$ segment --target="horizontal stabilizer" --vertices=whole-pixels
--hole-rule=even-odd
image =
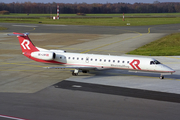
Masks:
[[[28,36],[30,34],[28,33],[19,33],[13,32],[13,34],[6,34],[9,36]]]

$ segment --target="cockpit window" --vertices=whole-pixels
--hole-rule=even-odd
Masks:
[[[161,64],[159,61],[155,60],[154,63],[157,64]]]
[[[155,64],[161,64],[159,61],[155,60],[154,61],[150,61],[150,65]]]

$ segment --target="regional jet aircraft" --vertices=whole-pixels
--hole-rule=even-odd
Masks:
[[[28,38],[29,33],[18,33],[14,32],[13,34],[9,34],[7,35],[13,36],[17,36],[22,50],[22,54],[29,58],[38,62],[56,64],[63,65],[65,66],[51,67],[47,67],[50,69],[59,69],[70,68],[74,69],[72,73],[72,75],[77,76],[80,71],[84,72],[82,73],[86,73],[92,70],[96,70],[113,69],[132,70],[136,71],[155,72],[161,73],[160,77],[160,79],[164,79],[164,77],[162,73],[174,73],[175,71],[169,67],[152,58],[143,57],[139,57],[119,56],[104,55],[94,54],[89,54],[73,53],[69,53],[63,50],[50,50],[44,49],[34,46],[30,39]]]

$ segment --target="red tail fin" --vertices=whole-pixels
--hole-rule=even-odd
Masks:
[[[34,45],[31,41],[28,36],[28,33],[18,33],[12,32],[14,33],[10,35],[16,35],[18,37],[21,48],[23,53],[31,53],[32,52],[39,51]]]

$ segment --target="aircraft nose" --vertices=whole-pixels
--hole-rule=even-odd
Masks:
[[[171,68],[171,73],[174,73],[176,71],[172,69]]]
[[[167,72],[174,73],[176,71],[171,68],[165,65],[163,66],[165,67]]]
[[[172,73],[176,72],[174,71],[176,70],[170,69],[168,70]]]

